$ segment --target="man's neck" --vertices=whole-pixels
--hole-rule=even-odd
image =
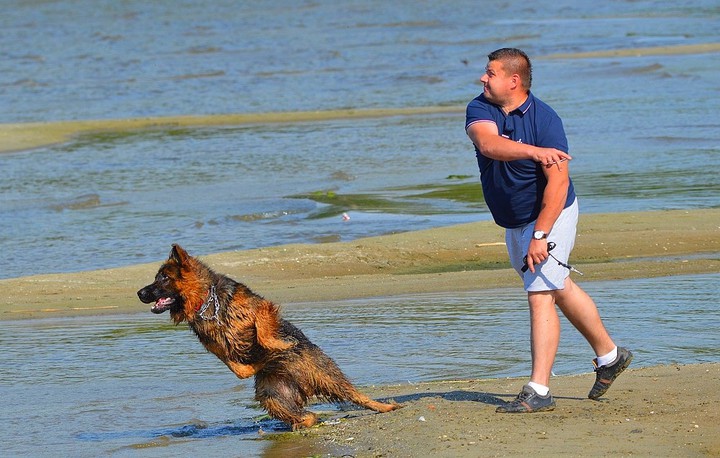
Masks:
[[[517,97],[513,97],[509,102],[505,104],[501,107],[504,113],[507,115],[521,106],[526,102],[530,94],[526,92],[521,94],[520,93]]]

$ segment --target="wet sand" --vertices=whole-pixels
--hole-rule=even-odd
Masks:
[[[587,52],[556,54],[537,57],[540,59],[570,59],[593,58],[622,57],[633,57],[644,56],[667,55],[690,54],[715,53],[720,52],[720,43],[703,43],[699,44],[653,47],[630,48],[622,49],[602,50]]]
[[[385,387],[371,391],[371,395],[394,399],[405,406],[401,409],[385,414],[376,414],[366,411],[353,411],[320,427],[283,437],[288,452],[293,450],[287,443],[292,444],[300,452],[318,450],[331,456],[380,457],[450,457],[454,458],[496,456],[642,456],[664,457],[718,456],[720,452],[720,390],[720,364],[671,365],[628,370],[619,377],[603,398],[596,402],[586,398],[594,379],[594,373],[553,378],[551,382],[557,405],[555,411],[530,414],[496,414],[495,407],[515,397],[525,379],[501,379],[441,382]]]
[[[201,256],[211,267],[240,281],[267,298],[288,306],[293,302],[319,301],[431,292],[468,291],[506,286],[519,287],[519,279],[509,267],[502,230],[489,221],[326,244],[299,244]],[[570,261],[586,275],[575,279],[579,282],[715,272],[720,272],[720,209],[706,209],[581,215],[578,238]],[[75,315],[146,312],[148,307],[140,303],[135,293],[139,288],[151,282],[162,258],[158,262],[105,270],[62,274],[50,274],[0,280],[0,320]],[[169,246],[157,248],[164,254],[170,251]],[[192,246],[184,246],[191,254],[195,254]]]
[[[320,121],[371,118],[463,112],[465,107],[451,107],[439,106],[435,107],[391,108],[383,109],[354,109],[296,112],[244,113],[208,115],[198,116],[192,115],[121,119],[62,121],[28,123],[0,124],[0,153],[20,151],[66,143],[85,134],[93,134],[186,128],[224,127],[254,124],[266,124],[304,122],[316,122]]]

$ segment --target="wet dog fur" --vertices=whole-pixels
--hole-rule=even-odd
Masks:
[[[332,402],[350,402],[378,412],[388,412],[400,406],[375,401],[361,393],[352,385],[333,360],[314,344],[294,325],[280,317],[278,306],[254,293],[245,285],[215,272],[197,258],[191,256],[178,245],[174,244],[168,259],[159,269],[154,282],[138,291],[138,296],[143,303],[154,303],[150,311],[159,314],[169,310],[171,318],[176,324],[187,322],[205,348],[219,358],[241,380],[255,375],[255,398],[271,416],[288,424],[295,430],[317,424],[318,417],[304,408],[311,397],[320,397]]]

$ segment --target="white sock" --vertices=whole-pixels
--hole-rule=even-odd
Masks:
[[[597,366],[600,367],[607,365],[613,362],[617,357],[617,347],[615,347],[612,351],[605,355],[597,357]]]
[[[549,387],[530,381],[527,385],[531,387],[538,395],[542,396],[546,396],[549,392]]]

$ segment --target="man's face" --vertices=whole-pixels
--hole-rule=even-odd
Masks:
[[[484,94],[486,99],[491,102],[500,105],[507,100],[510,94],[510,89],[515,83],[513,75],[508,75],[505,71],[502,63],[499,60],[489,61],[486,67],[486,72],[480,79],[484,86]]]

